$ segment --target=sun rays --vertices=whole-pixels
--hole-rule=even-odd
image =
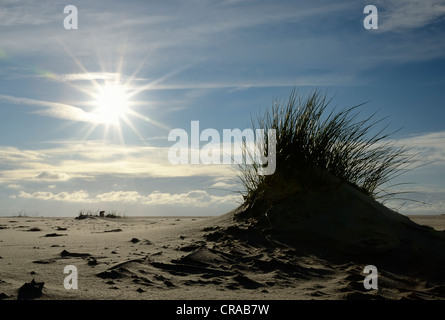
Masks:
[[[143,108],[148,109],[153,108],[150,101],[137,99],[141,93],[155,89],[156,84],[182,71],[182,69],[178,71],[170,73],[152,81],[148,82],[143,79],[138,78],[137,75],[144,64],[143,60],[130,76],[125,75],[123,71],[124,59],[123,53],[116,61],[116,66],[115,71],[105,67],[103,60],[99,57],[99,62],[100,72],[88,70],[85,66],[79,59],[75,57],[69,49],[62,45],[82,73],[78,73],[73,77],[66,77],[60,80],[66,82],[69,86],[85,96],[85,100],[78,102],[80,108],[86,112],[87,120],[83,131],[84,133],[82,139],[87,140],[92,134],[98,130],[103,130],[103,141],[107,140],[113,137],[117,137],[121,144],[125,144],[123,126],[128,127],[142,142],[146,140],[135,124],[136,120],[159,128],[167,131],[171,129],[169,126],[155,120],[156,115],[137,112],[137,109]]]

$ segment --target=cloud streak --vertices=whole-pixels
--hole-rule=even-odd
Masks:
[[[382,31],[405,31],[424,27],[436,21],[445,17],[445,0],[425,0],[421,1],[411,0],[398,1],[392,0],[388,1],[386,0],[377,2],[377,7],[383,9],[379,11]]]
[[[198,207],[206,207],[214,205],[233,204],[240,201],[240,196],[233,195],[221,196],[211,195],[203,190],[194,190],[184,193],[169,193],[156,191],[147,195],[140,194],[138,191],[115,191],[98,194],[94,196],[83,190],[71,192],[63,192],[55,193],[47,191],[39,191],[31,193],[20,191],[18,195],[12,197],[48,201],[59,201],[75,203],[92,204],[97,204],[109,202],[125,203],[130,204],[154,205],[171,206]]]
[[[51,171],[43,171],[43,172],[39,174],[36,178],[37,180],[50,181],[66,181],[70,179],[71,178],[68,174],[64,173],[57,172]]]
[[[91,114],[80,108],[70,105],[62,103],[44,101],[21,97],[17,97],[8,95],[4,95],[0,94],[0,101],[2,101],[20,105],[26,105],[36,107],[42,107],[46,109],[44,109],[33,111],[33,113],[45,116],[62,119],[75,121],[86,122],[95,122],[94,118]]]
[[[63,141],[55,147],[36,150],[26,150],[5,146],[0,148],[0,163],[5,167],[0,172],[0,183],[20,183],[21,181],[54,180],[66,181],[70,179],[84,179],[90,181],[101,175],[141,178],[156,177],[164,178],[173,177],[188,177],[199,176],[222,177],[231,175],[230,167],[226,165],[172,165],[168,160],[168,147],[154,147],[131,145],[125,146],[105,143],[97,141]]]
[[[234,177],[230,166],[224,165],[172,165],[168,160],[169,147],[155,147],[149,146],[109,144],[99,141],[69,141],[54,141],[49,143],[49,147],[33,150],[4,146],[0,147],[0,163],[4,166],[0,174],[0,183],[19,184],[23,181],[44,180],[59,180],[66,181],[73,178],[90,180],[97,176],[104,175],[136,177],[140,178],[155,177],[163,178],[172,177],[181,177],[204,176],[220,178]],[[445,167],[445,131],[429,133],[406,137],[393,141],[397,145],[413,147],[412,153],[419,153],[423,162],[428,163],[428,167]],[[215,180],[214,187],[224,187],[228,186],[226,181]]]
[[[406,146],[411,146],[414,152],[417,152],[421,157],[422,161],[431,165],[436,165],[445,166],[445,131],[440,131],[438,132],[427,133],[419,135],[415,135],[398,140],[397,143],[398,144]]]
[[[124,46],[132,56],[123,60],[127,67],[145,72],[155,79],[187,65],[208,67],[210,76],[199,76],[200,81],[195,81],[195,74],[190,74],[180,81],[173,79],[159,83],[153,83],[148,89],[161,90],[236,88],[339,85],[351,85],[360,83],[358,71],[390,61],[404,62],[424,60],[442,56],[444,41],[441,34],[418,35],[406,33],[401,44],[400,39],[379,40],[375,43],[363,35],[361,24],[345,33],[336,33],[336,24],[328,35],[316,32],[308,36],[306,28],[317,30],[325,23],[338,23],[336,17],[356,17],[357,22],[364,17],[361,11],[356,9],[361,6],[348,1],[332,3],[321,1],[246,2],[242,1],[216,2],[174,2],[162,5],[151,3],[149,12],[140,2],[131,1],[124,7],[117,1],[82,3],[80,29],[68,37],[61,25],[62,11],[55,14],[57,10],[44,10],[31,2],[24,3],[16,2],[10,11],[15,12],[8,20],[7,25],[13,25],[16,18],[17,27],[1,39],[10,56],[34,50],[56,59],[61,67],[52,75],[55,80],[65,82],[113,79],[117,74],[107,70],[104,56],[117,55],[114,60],[123,59]],[[418,29],[445,16],[445,0],[433,0],[421,1],[376,1],[380,16],[380,32]],[[102,72],[77,73],[72,69],[67,72],[73,64],[62,47],[67,47],[82,63],[89,64],[93,52],[97,54]],[[293,71],[294,77],[280,75],[274,77],[274,70],[267,70],[267,65],[279,66],[283,60],[290,69],[296,66],[309,66],[313,69],[326,68],[325,72],[303,72],[297,68]],[[22,28],[20,12],[34,12],[36,21],[54,21],[50,29],[46,23],[36,30]],[[240,68],[263,70],[260,76],[236,76]],[[66,119],[67,115],[51,108],[38,114]],[[228,71],[220,80],[214,78],[220,71],[221,60]],[[301,28],[302,32],[284,31],[281,26],[290,23],[292,31]],[[60,7],[56,2],[50,2],[45,8]],[[344,37],[350,38],[354,46],[344,42]],[[75,118],[84,118],[72,109]],[[385,50],[372,50],[377,45]],[[46,36],[44,42],[40,39],[43,32]],[[344,60],[345,52],[350,58]]]

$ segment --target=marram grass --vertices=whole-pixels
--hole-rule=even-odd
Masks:
[[[271,175],[261,175],[261,164],[240,165],[238,175],[244,189],[243,194],[246,204],[262,201],[278,201],[296,192],[305,192],[329,187],[328,178],[333,176],[342,182],[349,184],[363,193],[375,199],[381,199],[398,194],[385,187],[391,180],[407,170],[413,161],[413,156],[408,153],[408,148],[398,146],[390,137],[393,133],[386,133],[387,125],[380,129],[383,119],[375,120],[375,114],[360,120],[360,105],[337,111],[326,112],[332,100],[317,90],[302,98],[294,88],[285,104],[276,101],[262,116],[258,117],[254,127],[267,130],[276,129],[276,171]],[[264,156],[268,154],[268,142],[266,134],[263,145]],[[252,155],[252,151],[245,146],[245,154]]]

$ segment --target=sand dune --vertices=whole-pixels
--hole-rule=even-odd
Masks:
[[[46,218],[6,217],[0,218],[0,294],[3,299],[18,299],[19,288],[33,280],[45,285],[36,299],[405,299],[445,299],[445,282],[442,273],[444,233],[416,224],[406,217],[393,212],[366,198],[344,189],[341,193],[332,194],[333,200],[325,191],[324,202],[314,203],[310,198],[320,196],[313,194],[271,207],[267,218],[249,219],[249,208],[241,207],[227,214],[215,217],[130,217],[117,219],[93,218],[78,220],[71,218]],[[366,290],[363,285],[364,278],[363,267],[372,264],[378,268],[378,290]],[[65,289],[63,282],[66,275],[63,268],[68,265],[76,266],[78,271],[78,289]],[[412,219],[443,230],[445,216],[430,217],[412,217]],[[335,203],[343,203],[341,209],[335,209]],[[288,212],[302,212],[289,218]],[[56,233],[62,236],[50,237],[45,235]],[[310,210],[303,209],[310,204]]]

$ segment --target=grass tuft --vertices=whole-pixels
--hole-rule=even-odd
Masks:
[[[263,164],[239,164],[238,176],[244,189],[242,193],[246,204],[251,204],[259,200],[270,202],[278,201],[295,192],[306,192],[310,190],[318,190],[328,187],[333,175],[342,182],[347,183],[366,195],[376,199],[384,199],[396,196],[397,192],[389,191],[390,187],[384,187],[393,179],[409,169],[413,162],[414,156],[409,154],[410,148],[399,146],[389,137],[396,132],[386,133],[388,125],[380,129],[384,119],[375,119],[375,113],[368,117],[360,119],[360,108],[362,104],[336,112],[335,107],[331,112],[327,111],[332,99],[316,90],[306,97],[300,97],[294,88],[286,103],[275,102],[263,115],[258,117],[254,128],[264,129],[265,133],[274,128],[276,132],[276,171],[271,175],[260,175]],[[266,133],[262,146],[264,156],[268,156],[268,138]],[[253,159],[254,153],[244,144],[244,152]]]

